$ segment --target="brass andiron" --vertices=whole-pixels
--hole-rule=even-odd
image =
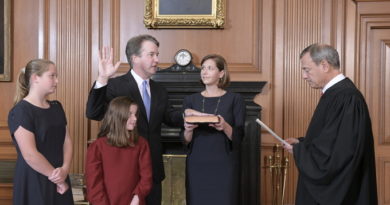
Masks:
[[[266,171],[266,178],[268,172],[271,176],[272,196],[272,205],[282,205],[284,200],[284,196],[285,186],[287,174],[287,169],[289,164],[288,158],[283,156],[283,149],[281,145],[277,144],[273,147],[273,155],[265,156],[265,160],[264,160]]]

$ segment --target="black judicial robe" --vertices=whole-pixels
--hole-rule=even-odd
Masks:
[[[294,158],[299,172],[297,188],[296,201],[296,205],[326,204],[337,205],[341,204],[346,205],[362,204],[367,205],[373,205],[377,204],[377,195],[375,165],[373,138],[369,113],[366,103],[361,93],[355,86],[350,79],[346,78],[329,88],[322,96],[313,115],[305,137],[300,139],[300,143],[294,144],[293,149]]]

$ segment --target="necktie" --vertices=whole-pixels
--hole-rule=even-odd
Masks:
[[[150,96],[147,90],[148,86],[148,83],[145,79],[142,84],[142,92],[143,102],[145,107],[148,120],[149,120],[150,114],[150,105],[151,99],[150,101]]]

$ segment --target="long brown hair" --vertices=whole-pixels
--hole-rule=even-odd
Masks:
[[[33,74],[35,74],[38,76],[40,76],[49,69],[49,65],[55,65],[52,61],[41,59],[35,59],[28,62],[25,68],[22,68],[18,76],[17,81],[16,93],[14,97],[14,104],[16,104],[28,95],[30,87],[30,79]]]
[[[108,109],[104,116],[100,130],[97,137],[102,137],[106,136],[109,144],[113,146],[120,147],[134,146],[138,141],[138,136],[137,132],[136,127],[132,130],[127,130],[127,121],[129,117],[129,110],[131,105],[137,105],[133,100],[126,96],[120,96],[122,97],[117,97],[112,100],[109,104]]]

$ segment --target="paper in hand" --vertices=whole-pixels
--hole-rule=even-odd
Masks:
[[[258,119],[256,119],[256,122],[264,128],[279,141],[288,147],[292,146],[291,145],[280,137],[272,130],[264,123]]]

